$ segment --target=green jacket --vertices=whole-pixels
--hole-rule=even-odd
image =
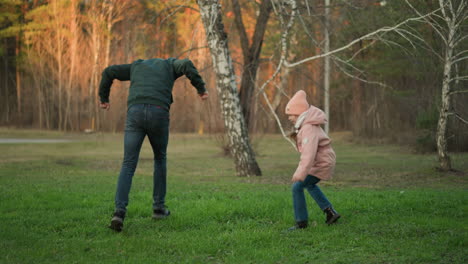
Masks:
[[[99,95],[102,103],[109,102],[110,89],[114,79],[122,81],[131,81],[129,91],[127,103],[127,108],[134,104],[151,104],[160,106],[169,109],[173,101],[172,95],[172,91],[175,80],[184,74],[190,80],[192,85],[197,89],[199,95],[206,92],[204,81],[193,64],[189,59],[185,59],[179,60],[174,58],[164,59],[157,59],[137,60],[130,64],[114,65],[107,67],[102,74],[102,78],[99,89]]]

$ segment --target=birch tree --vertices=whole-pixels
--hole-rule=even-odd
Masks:
[[[459,76],[459,72],[455,70],[458,65],[468,60],[468,49],[464,49],[460,46],[463,42],[468,40],[468,34],[463,30],[468,24],[468,0],[438,0],[439,8],[437,13],[430,17],[425,17],[425,22],[430,25],[438,37],[442,40],[443,46],[443,54],[436,54],[435,49],[431,49],[440,60],[443,66],[443,75],[441,89],[441,100],[436,138],[439,163],[440,169],[444,171],[452,170],[451,161],[447,145],[448,123],[450,116],[455,116],[462,122],[468,125],[468,121],[458,114],[452,106],[452,96],[459,93],[468,92],[468,90],[457,89],[457,83],[468,81],[468,75],[463,76]],[[421,13],[407,0],[406,2],[417,14]]]
[[[221,7],[218,0],[198,0],[197,2],[200,8],[201,17],[205,28],[206,38],[210,51],[216,75],[217,88],[223,117],[229,140],[230,150],[235,162],[236,171],[239,176],[246,176],[261,175],[261,171],[256,161],[254,153],[250,144],[247,127],[241,111],[231,56],[228,47],[228,40],[222,20]]]
[[[78,12],[78,5],[77,0],[72,0],[70,4],[68,12],[70,12],[69,37],[68,43],[69,45],[68,58],[69,56],[69,66],[68,79],[66,87],[66,104],[64,118],[64,122],[63,126],[65,130],[67,127],[67,125],[74,131],[74,125],[71,117],[70,119],[71,100],[73,92],[77,87],[75,79],[77,79],[78,74],[76,73],[78,54],[78,42],[81,35],[79,33],[80,24],[80,20]]]
[[[103,35],[101,28],[103,27],[101,25],[104,21],[104,16],[101,10],[101,3],[97,1],[94,1],[90,3],[87,17],[89,22],[88,25],[89,29],[90,46],[91,52],[90,57],[92,58],[91,63],[91,70],[88,93],[88,113],[90,117],[90,126],[91,130],[95,130],[95,123],[99,124],[98,120],[99,114],[95,101],[90,98],[98,98],[98,89],[97,91],[98,84],[99,72],[98,72],[101,68],[99,64],[99,55],[101,52],[101,39]]]
[[[282,3],[278,3],[278,5],[275,9],[279,19],[282,30],[280,41],[281,51],[280,59],[275,71],[271,77],[259,87],[259,91],[262,95],[277,123],[281,133],[286,140],[296,149],[296,144],[288,136],[285,132],[283,128],[279,118],[275,112],[276,108],[279,103],[278,97],[274,98],[273,104],[269,99],[265,91],[266,86],[275,79],[277,75],[281,73],[283,63],[285,63],[288,56],[288,45],[290,38],[289,39],[291,28],[293,27],[297,13],[297,5],[295,0],[289,0]],[[285,10],[288,5],[291,10],[289,13]],[[284,20],[287,20],[282,16],[289,17],[288,23]],[[278,89],[280,93],[284,87],[282,83],[282,87]]]
[[[324,105],[325,109],[324,110],[327,120],[330,121],[330,112],[329,101],[330,79],[331,72],[330,67],[330,56],[324,57],[324,94],[325,92],[324,101]],[[329,34],[330,24],[330,0],[325,0],[325,14],[324,21],[325,19],[324,28],[324,35],[325,39],[324,48],[324,53],[328,53],[330,50],[330,38]],[[329,134],[329,122],[326,122],[324,126],[325,133]]]
[[[461,51],[460,53],[456,53],[457,47],[463,40],[467,38],[466,31],[462,31],[462,25],[468,18],[467,1],[439,0],[442,16],[446,26],[440,25],[441,30],[437,30],[437,24],[432,23],[431,25],[438,32],[444,43],[445,47],[445,53],[443,58],[444,66],[443,75],[441,104],[437,132],[437,144],[439,163],[441,169],[446,171],[452,169],[451,162],[447,147],[447,124],[449,116],[457,113],[451,110],[451,96],[454,91],[455,83],[459,78],[453,70],[455,65],[460,62],[468,59],[467,55],[468,50]],[[463,77],[468,79],[468,76]],[[465,121],[457,115],[456,116]],[[444,32],[440,31],[444,29]]]
[[[385,88],[392,88],[384,83],[376,81],[370,81],[366,80],[361,77],[353,75],[344,69],[343,65],[352,69],[358,72],[363,72],[350,63],[353,59],[353,57],[370,47],[377,42],[381,42],[389,45],[393,45],[392,41],[387,40],[385,36],[391,33],[395,35],[404,36],[403,38],[409,42],[410,46],[414,46],[413,41],[403,34],[407,32],[406,28],[410,23],[420,22],[429,17],[435,14],[438,10],[434,10],[431,12],[423,14],[418,14],[418,16],[406,18],[402,21],[392,26],[385,26],[371,32],[367,33],[348,41],[347,43],[340,47],[330,49],[322,48],[322,53],[293,62],[289,60],[284,59],[286,53],[283,52],[277,69],[273,75],[265,84],[260,87],[259,92],[263,92],[267,84],[274,79],[282,67],[293,68],[318,59],[324,59],[328,57],[332,59],[333,61],[344,74],[350,77],[365,83]],[[349,60],[340,59],[337,55],[345,52],[355,45],[356,46],[366,40],[372,40],[371,44],[360,48]],[[300,14],[297,16],[303,25],[305,31],[315,45],[320,46],[317,41],[315,41],[304,23],[304,21]],[[280,38],[282,42],[286,41],[288,42],[292,41],[284,35]],[[272,110],[271,112],[276,118],[281,131],[283,131],[278,118]],[[295,5],[297,5],[295,0],[289,0]],[[330,5],[325,5],[326,9],[330,8]],[[286,25],[284,21],[280,21],[282,25]],[[310,7],[307,5],[307,11]],[[329,0],[325,3],[328,4]],[[310,11],[308,11],[310,16]],[[327,23],[325,19],[325,24]]]

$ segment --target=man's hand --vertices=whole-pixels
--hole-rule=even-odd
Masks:
[[[208,92],[204,92],[206,93],[200,94],[199,95],[201,99],[201,100],[205,101],[203,100],[207,100],[209,95],[208,96]]]
[[[103,102],[105,103],[101,102],[99,106],[100,108],[105,110],[109,110],[110,106],[111,105],[107,102]]]

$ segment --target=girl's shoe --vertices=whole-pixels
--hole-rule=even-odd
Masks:
[[[298,222],[297,222],[295,226],[289,228],[287,231],[293,231],[301,229],[304,229],[308,227],[308,222],[306,221],[300,221]]]
[[[336,221],[342,216],[331,207],[324,209],[324,213],[326,214],[326,222],[329,226],[330,225],[337,222]]]
[[[111,223],[109,227],[110,228],[117,232],[121,232],[123,228],[123,223],[125,216],[125,212],[121,211],[116,211],[115,213],[114,211],[113,217],[111,221]]]

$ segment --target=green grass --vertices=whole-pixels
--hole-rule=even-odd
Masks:
[[[298,154],[279,136],[268,135],[254,138],[260,165],[263,170],[263,177],[241,178],[234,176],[233,160],[221,155],[221,150],[213,136],[171,135],[168,157],[168,189],[167,202],[172,213],[169,219],[158,221],[151,220],[152,166],[152,153],[148,143],[144,143],[130,196],[130,203],[123,233],[115,233],[106,227],[111,217],[116,180],[122,156],[122,134],[100,134],[84,135],[37,131],[19,131],[0,129],[0,137],[59,138],[77,139],[73,142],[53,144],[0,144],[0,263],[468,263],[467,216],[468,204],[467,187],[468,153],[453,154],[453,163],[460,173],[442,173],[435,170],[437,160],[435,155],[418,155],[398,146],[382,145],[360,145],[348,143],[344,134],[332,134],[338,158],[335,178],[331,181],[321,183],[322,189],[343,216],[338,225],[325,226],[323,215],[311,199],[307,197],[311,227],[307,230],[289,233],[283,231],[294,224],[289,180],[298,162]]]

